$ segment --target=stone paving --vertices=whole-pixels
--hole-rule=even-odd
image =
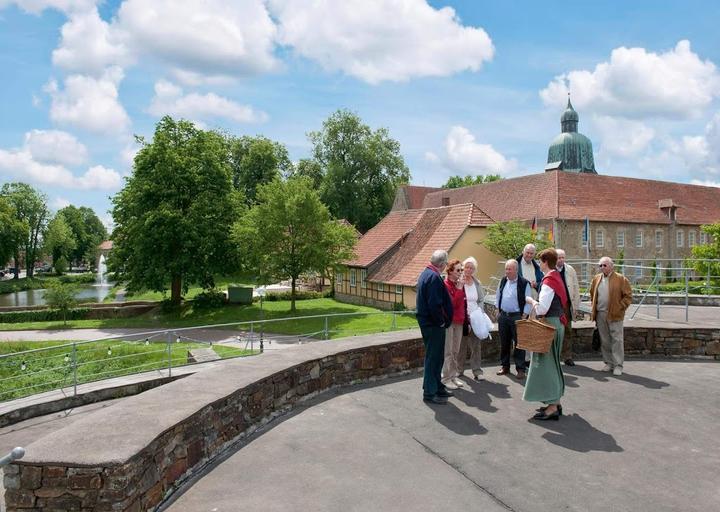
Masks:
[[[171,511],[303,510],[352,511],[385,510],[581,511],[717,511],[720,494],[717,412],[720,408],[720,363],[711,362],[626,361],[626,373],[619,378],[600,372],[601,362],[584,362],[566,370],[565,415],[557,422],[527,421],[536,405],[521,401],[522,383],[511,377],[497,377],[489,366],[485,382],[469,381],[446,406],[428,406],[421,401],[421,379],[416,377],[327,395],[281,419],[206,474],[167,508]]]

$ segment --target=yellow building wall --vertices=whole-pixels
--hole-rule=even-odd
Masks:
[[[499,277],[504,266],[499,263],[503,258],[487,249],[482,245],[478,243],[486,238],[487,234],[487,229],[483,227],[471,227],[466,230],[449,251],[449,258],[463,260],[472,255],[478,262],[478,268],[476,272],[476,276],[484,286],[496,287],[497,282],[491,280],[491,276]]]

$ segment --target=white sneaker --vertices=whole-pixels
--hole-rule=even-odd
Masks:
[[[603,368],[600,370],[603,372],[609,372],[613,371],[613,369],[611,365],[607,364],[605,364]]]
[[[458,387],[464,387],[465,383],[458,378],[456,377],[452,379],[453,383]]]
[[[484,380],[483,374],[482,370],[477,370],[472,372],[476,381]]]
[[[445,382],[443,382],[443,383],[447,389],[454,390],[458,389],[458,387],[453,380],[449,380]]]
[[[613,370],[613,375],[616,376],[620,376],[624,373],[623,372],[621,367],[615,367]]]

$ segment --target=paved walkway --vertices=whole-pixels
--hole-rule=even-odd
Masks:
[[[398,380],[341,394],[332,394],[272,424],[266,430],[213,469],[168,507],[170,511],[265,511],[310,509],[324,511],[445,511],[468,510],[533,512],[538,511],[717,511],[720,494],[717,412],[720,408],[720,364],[711,362],[626,362],[626,374],[618,378],[599,372],[600,362],[583,363],[567,370],[563,417],[559,422],[528,422],[534,405],[521,400],[522,384],[513,378],[495,376],[492,368],[485,369],[489,380],[469,383],[447,406],[429,406],[420,401],[421,378]]]

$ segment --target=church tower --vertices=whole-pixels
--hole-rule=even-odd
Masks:
[[[547,162],[545,170],[552,170],[559,169],[570,172],[577,172],[597,174],[594,164],[592,144],[589,138],[578,132],[579,117],[568,98],[567,107],[561,117],[561,129],[562,133],[553,140],[549,148]]]

